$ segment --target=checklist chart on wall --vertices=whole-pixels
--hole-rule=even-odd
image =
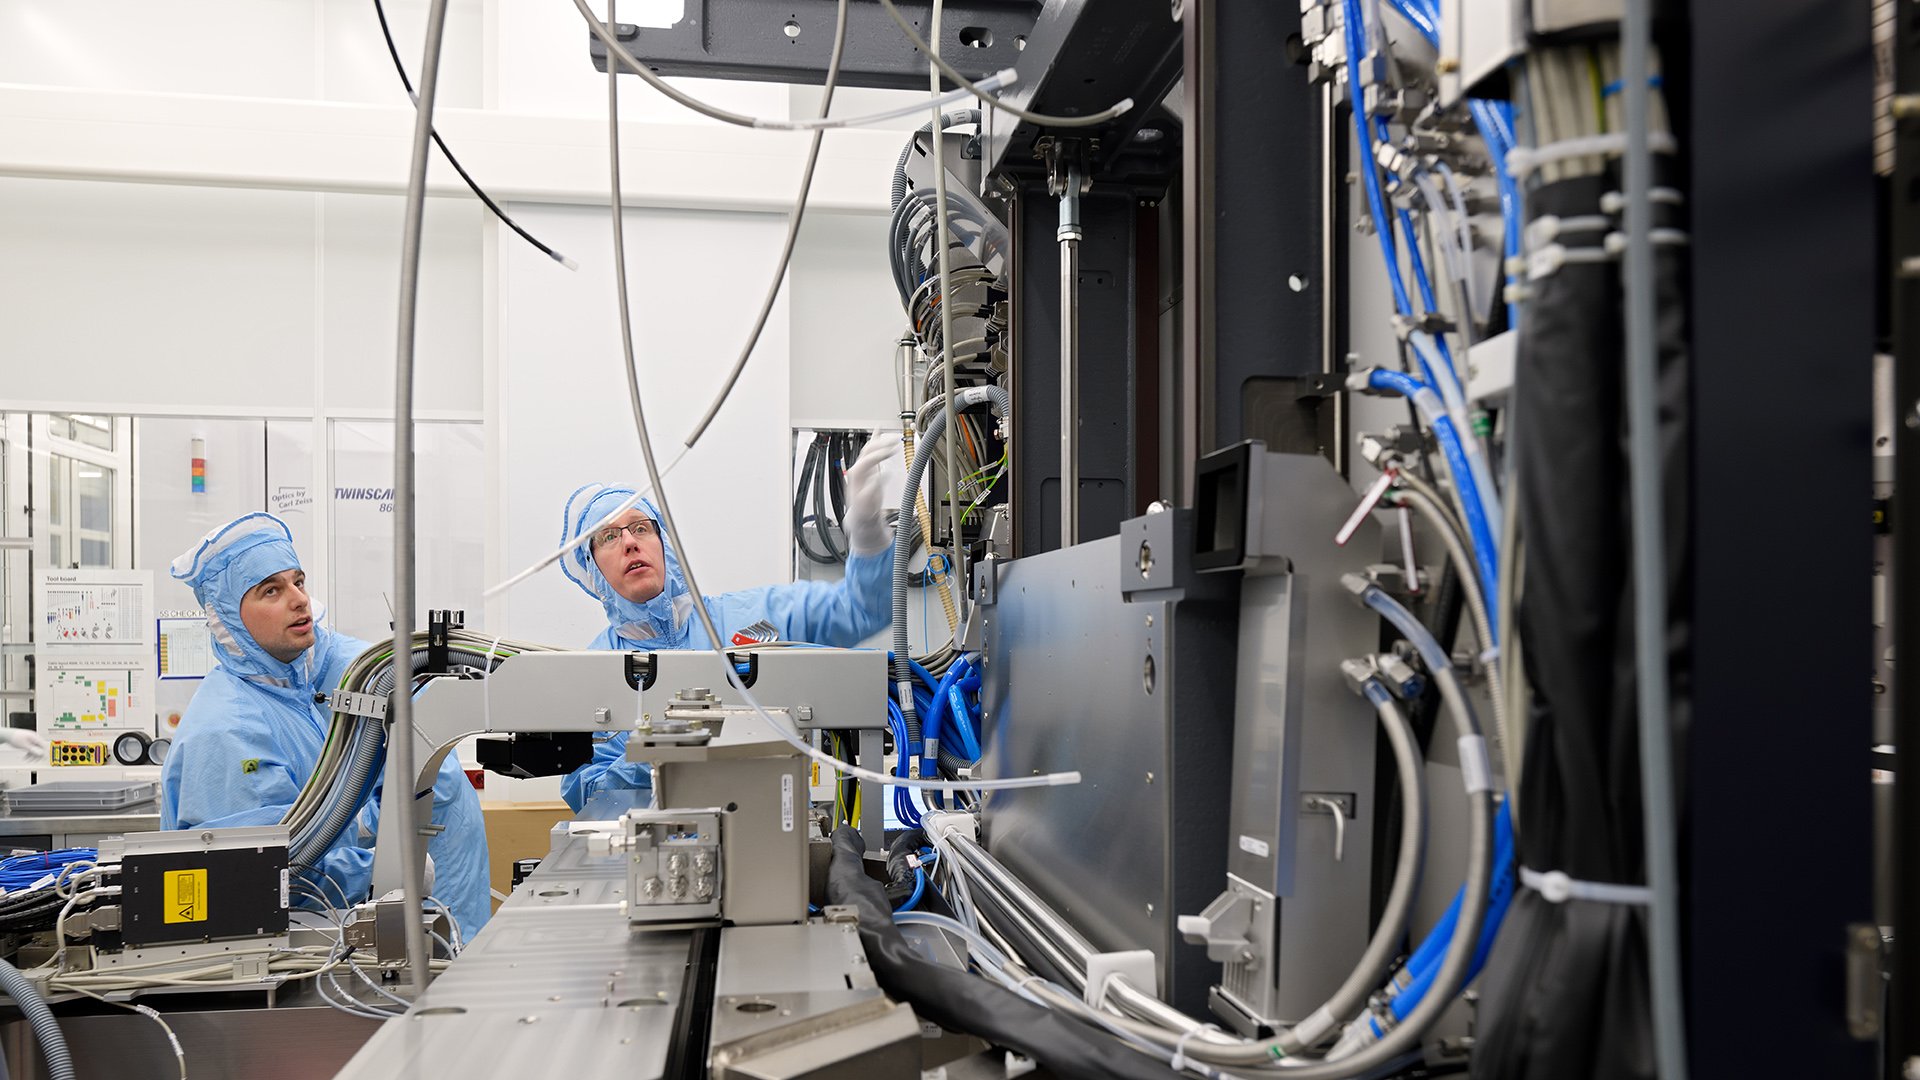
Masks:
[[[149,571],[69,569],[42,571],[35,581],[36,714],[38,731],[49,742],[49,765],[109,765],[113,741],[128,732],[155,735],[155,688],[158,632],[153,607],[153,574]],[[191,660],[192,645],[181,643],[182,660]]]

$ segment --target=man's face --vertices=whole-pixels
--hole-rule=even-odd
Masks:
[[[242,623],[249,634],[270,655],[281,662],[290,663],[315,643],[309,598],[305,588],[304,571],[293,569],[273,575],[253,587],[243,596],[240,608]]]
[[[636,509],[626,512],[597,530],[590,541],[598,568],[619,595],[632,602],[643,603],[661,595],[666,583],[664,549],[657,527],[643,512]]]

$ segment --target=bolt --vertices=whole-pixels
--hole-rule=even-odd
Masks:
[[[1146,783],[1151,784],[1154,782],[1154,774],[1151,772],[1147,772],[1145,776]]]
[[[1146,912],[1151,917],[1154,913],[1154,905],[1149,902],[1146,906]]]

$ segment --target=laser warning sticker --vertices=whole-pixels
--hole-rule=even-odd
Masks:
[[[208,916],[208,903],[207,890],[208,872],[204,869],[165,871],[163,877],[164,923],[171,924],[207,921]]]

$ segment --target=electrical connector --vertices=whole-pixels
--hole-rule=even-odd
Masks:
[[[1359,657],[1341,661],[1341,671],[1350,690],[1357,695],[1363,696],[1366,683],[1377,679],[1379,672],[1373,657]]]
[[[1418,670],[1404,658],[1394,653],[1384,653],[1373,659],[1378,678],[1397,698],[1410,701],[1419,698],[1425,691],[1425,680]]]

